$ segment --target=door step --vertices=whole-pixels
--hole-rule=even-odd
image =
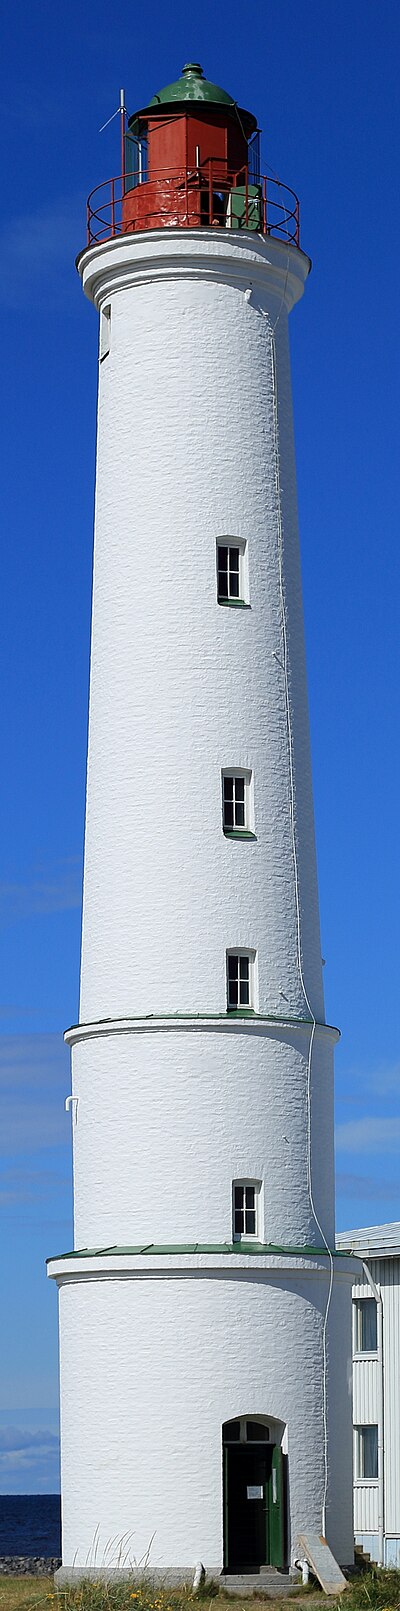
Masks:
[[[279,1571],[275,1568],[271,1567],[258,1573],[252,1574],[222,1574],[220,1579],[221,1587],[228,1593],[235,1594],[245,1592],[253,1594],[257,1592],[261,1595],[265,1593],[274,1597],[287,1597],[294,1588],[298,1588],[298,1583],[294,1583],[287,1573]]]

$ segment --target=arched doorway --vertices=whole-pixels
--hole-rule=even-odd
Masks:
[[[256,1415],[236,1418],[225,1423],[222,1429],[223,1461],[224,1559],[224,1571],[232,1574],[257,1573],[265,1564],[281,1568],[284,1564],[284,1485],[281,1424]]]

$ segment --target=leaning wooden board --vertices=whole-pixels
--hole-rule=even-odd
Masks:
[[[332,1596],[342,1592],[347,1586],[343,1573],[335,1560],[325,1538],[321,1535],[311,1533],[298,1535],[298,1555],[306,1559],[325,1593]]]

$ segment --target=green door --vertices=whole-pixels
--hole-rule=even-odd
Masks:
[[[224,1571],[231,1573],[257,1573],[269,1559],[268,1525],[269,1521],[269,1475],[271,1468],[271,1448],[264,1444],[256,1446],[239,1442],[224,1448]]]
[[[272,1463],[269,1481],[269,1558],[270,1564],[278,1568],[283,1568],[284,1562],[284,1493],[282,1448],[278,1445],[274,1445],[272,1452]]]
[[[246,187],[242,185],[233,187],[230,193],[229,203],[231,218],[231,228],[236,229],[244,228],[258,232],[261,228],[261,200],[262,194],[260,185],[248,184],[246,200]]]

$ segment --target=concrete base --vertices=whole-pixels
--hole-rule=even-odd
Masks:
[[[127,1562],[119,1567],[95,1566],[62,1566],[54,1573],[54,1581],[59,1585],[86,1581],[119,1582],[127,1581],[141,1583],[145,1580],[147,1585],[178,1587],[186,1584],[192,1586],[195,1570],[195,1562],[190,1567],[152,1568]],[[218,1581],[220,1575],[218,1567],[207,1571],[207,1580]]]
[[[192,1586],[195,1568],[173,1568],[153,1569],[140,1567],[132,1565],[119,1568],[62,1566],[54,1573],[54,1582],[60,1587],[66,1584],[73,1584],[87,1580],[109,1582],[119,1581],[142,1582],[144,1578],[156,1587],[177,1587],[187,1584]],[[206,1582],[218,1584],[222,1592],[250,1596],[259,1593],[264,1593],[271,1597],[286,1597],[299,1587],[299,1573],[294,1577],[288,1573],[279,1571],[271,1567],[258,1574],[235,1575],[221,1574],[218,1568],[206,1570]]]
[[[222,1590],[233,1595],[242,1594],[249,1596],[266,1594],[268,1598],[280,1596],[286,1598],[294,1589],[298,1590],[299,1574],[297,1574],[295,1579],[287,1573],[279,1571],[271,1567],[257,1574],[235,1575],[223,1575],[220,1581]]]

